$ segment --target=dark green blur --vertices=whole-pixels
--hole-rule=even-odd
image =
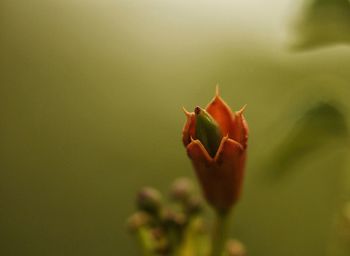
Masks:
[[[325,256],[349,255],[349,243],[343,231],[343,205],[350,200],[349,145],[346,133],[332,137],[330,133],[339,133],[339,126],[333,131],[330,122],[339,120],[324,114],[317,122],[303,118],[320,103],[331,105],[348,127],[350,118],[350,47],[343,45],[314,49],[300,53],[289,52],[287,46],[279,40],[286,22],[278,19],[289,14],[275,11],[280,1],[269,1],[270,6],[252,4],[251,8],[242,8],[226,1],[200,2],[196,1],[153,1],[69,0],[53,1],[1,0],[0,5],[0,256],[71,256],[138,255],[136,244],[126,228],[126,219],[135,209],[135,195],[142,186],[155,186],[164,192],[177,176],[195,177],[181,140],[181,131],[186,118],[181,106],[191,109],[198,105],[205,106],[215,94],[215,85],[219,83],[222,97],[235,111],[247,104],[245,115],[250,128],[246,175],[242,197],[234,212],[232,235],[245,244],[249,255],[292,256],[310,255]],[[280,169],[283,152],[295,152],[287,170]],[[315,129],[325,124],[326,129],[314,133],[303,127],[309,121]],[[317,141],[317,147],[296,144],[289,138],[297,138],[305,143]],[[307,151],[300,158],[296,152],[299,147]],[[291,151],[280,148],[292,145]],[[318,142],[322,135],[329,139]],[[237,12],[245,14],[237,18]]]

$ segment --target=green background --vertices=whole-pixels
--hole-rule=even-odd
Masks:
[[[247,103],[246,115],[250,128],[249,153],[243,197],[235,210],[232,234],[246,245],[249,255],[295,256],[308,255],[346,255],[347,242],[337,234],[336,220],[343,203],[349,199],[349,184],[348,143],[345,136],[333,138],[330,131],[320,145],[291,161],[296,162],[292,167],[284,166],[283,175],[273,175],[281,169],[275,164],[282,155],[277,153],[292,143],[288,138],[299,125],[298,121],[306,110],[319,102],[332,102],[343,115],[346,124],[350,116],[349,108],[350,52],[347,46],[336,46],[301,52],[290,51],[285,36],[287,32],[290,1],[251,1],[138,1],[114,1],[108,0],[90,1],[19,1],[1,0],[0,5],[0,254],[6,256],[55,255],[139,255],[132,237],[126,230],[125,220],[134,211],[134,195],[141,186],[151,185],[165,191],[174,178],[181,176],[195,177],[181,141],[181,133],[185,118],[181,106],[191,110],[197,105],[204,106],[213,98],[216,83],[220,85],[221,95],[235,111]],[[297,140],[315,143],[310,138],[324,138],[316,129],[333,120],[328,118],[322,120],[310,131],[297,135]]]

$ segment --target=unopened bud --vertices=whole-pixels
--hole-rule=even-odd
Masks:
[[[171,187],[170,194],[171,198],[177,201],[180,201],[185,202],[190,196],[193,191],[193,184],[191,180],[183,177],[184,178],[179,178],[175,180]]]
[[[164,238],[165,236],[165,234],[162,228],[158,227],[154,228],[151,231],[152,235],[156,240],[160,240]]]
[[[183,213],[174,211],[170,209],[166,209],[163,214],[163,217],[164,225],[169,228],[175,227],[179,227],[183,226],[186,222],[186,217]]]
[[[153,188],[149,187],[145,187],[138,193],[137,200],[137,205],[139,209],[147,212],[151,214],[158,214],[162,204],[162,197],[159,191]]]
[[[186,210],[189,215],[195,215],[201,213],[203,209],[203,202],[201,198],[197,196],[190,197],[186,205]]]
[[[219,147],[222,137],[221,131],[219,126],[212,116],[205,110],[199,107],[195,107],[195,116],[196,120],[195,133],[197,139],[201,141],[201,142],[208,152],[211,157],[214,157]]]
[[[245,247],[240,241],[233,239],[229,241],[228,240],[227,247],[227,255],[230,256],[244,256],[246,255],[246,251]]]
[[[148,224],[150,220],[150,216],[146,213],[141,211],[139,211],[130,216],[128,220],[127,221],[127,227],[131,230],[129,231],[134,231]]]
[[[154,246],[154,248],[153,249],[157,256],[158,255],[168,255],[169,249],[169,244],[167,239],[166,234],[162,228],[160,227],[156,227],[152,229],[150,229],[150,233],[153,240]]]

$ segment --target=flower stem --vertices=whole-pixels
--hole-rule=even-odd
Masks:
[[[228,234],[229,226],[229,211],[224,211],[226,212],[216,212],[216,221],[213,232],[211,256],[221,256],[223,253]]]
[[[140,228],[138,231],[138,238],[140,243],[142,247],[143,253],[144,256],[153,256],[155,255],[153,251],[154,247],[153,241],[152,240],[150,236],[149,237],[149,232],[144,228]]]

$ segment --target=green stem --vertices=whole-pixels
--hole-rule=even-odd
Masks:
[[[145,228],[140,228],[138,231],[138,238],[142,248],[144,256],[153,256],[156,254],[153,252],[154,248],[154,244],[151,238],[147,229]]]
[[[216,222],[213,231],[211,256],[220,256],[224,253],[224,249],[228,235],[229,225],[229,211],[225,211],[227,212],[216,212]]]
[[[196,218],[191,219],[188,226],[186,227],[182,241],[182,242],[178,247],[176,253],[173,255],[178,256],[204,256],[204,255],[208,256],[208,250],[206,250],[205,243],[206,245],[208,241],[205,240],[204,234],[202,230],[199,230],[202,228],[203,222],[202,224],[202,219],[198,217],[194,217]],[[206,253],[202,252],[205,250]]]

